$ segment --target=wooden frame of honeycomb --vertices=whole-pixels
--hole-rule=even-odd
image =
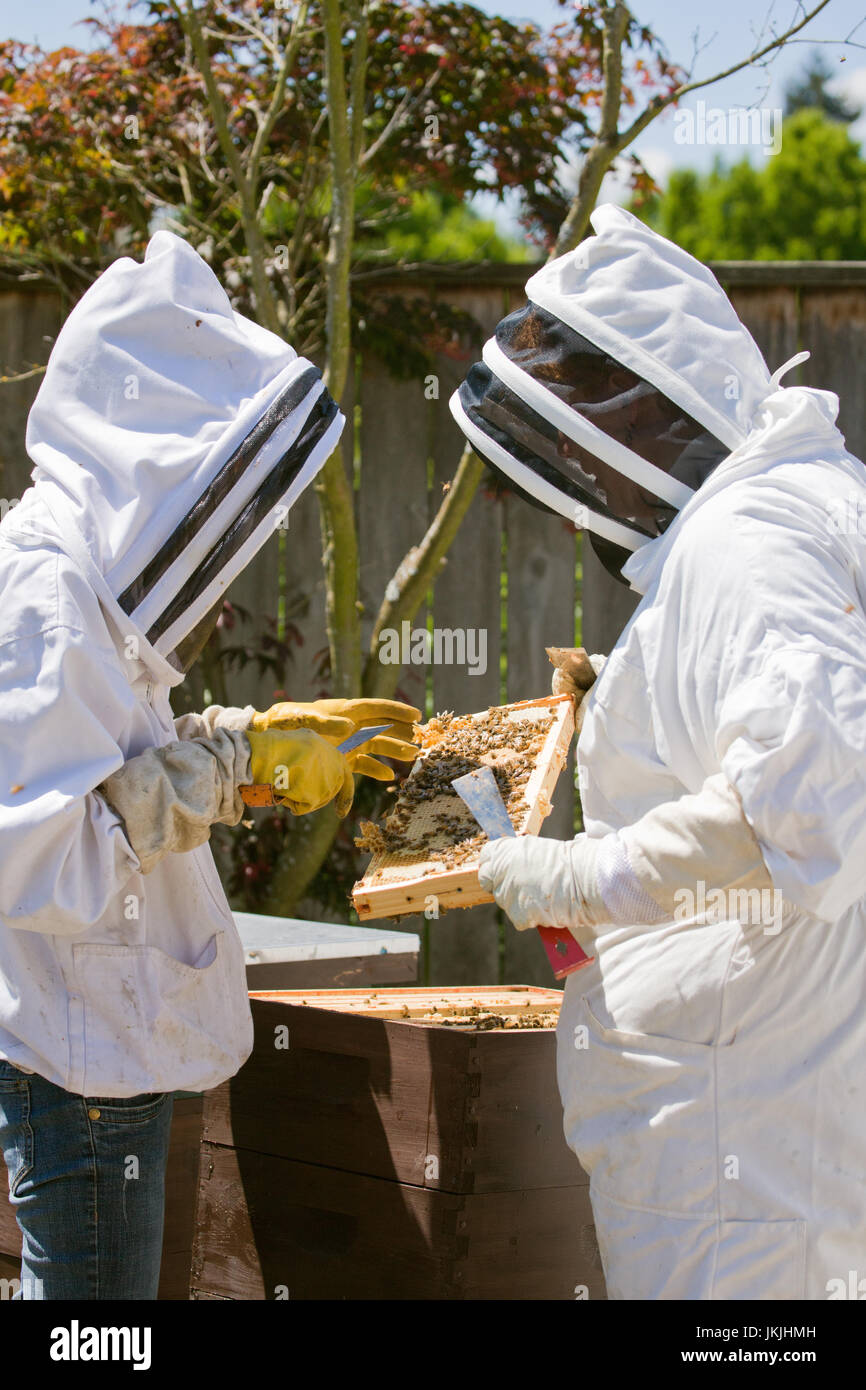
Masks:
[[[561,990],[534,986],[431,987],[415,986],[407,988],[386,988],[365,990],[252,991],[251,998],[298,1004],[389,1021],[474,1031],[501,1031],[548,1029],[556,1028],[563,996]]]
[[[435,897],[437,912],[454,907],[467,907],[494,901],[478,884],[478,857],[487,838],[449,783],[482,763],[492,767],[517,834],[537,834],[552,807],[551,795],[567,756],[574,730],[574,711],[572,697],[563,695],[497,707],[464,716],[441,714],[416,730],[422,751],[383,826],[363,823],[359,844],[374,853],[362,879],[354,885],[352,900],[361,920],[422,913]]]

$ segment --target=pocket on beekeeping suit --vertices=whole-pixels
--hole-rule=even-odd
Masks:
[[[621,1201],[648,1206],[677,1215],[715,1215],[718,1168],[715,1135],[715,1045],[614,1028],[606,1003],[603,982],[579,997],[577,1010],[570,1010],[566,1029],[572,1031],[574,1046],[563,1036],[560,1081],[564,1094],[566,1139],[591,1177],[594,1189]]]
[[[75,967],[84,1000],[85,1094],[122,1090],[123,1094],[134,1095],[153,1090],[155,1071],[170,1071],[172,1089],[197,1086],[202,1075],[219,1071],[228,1076],[236,1067],[233,1038],[226,1024],[231,1003],[227,989],[225,932],[216,932],[193,964],[187,964],[157,947],[81,943],[73,946]]]

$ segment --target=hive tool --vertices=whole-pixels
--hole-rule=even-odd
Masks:
[[[467,806],[475,819],[491,840],[516,834],[491,768],[485,765],[452,781],[451,785]],[[537,929],[552,967],[555,978],[562,979],[592,961],[569,931],[538,924]]]

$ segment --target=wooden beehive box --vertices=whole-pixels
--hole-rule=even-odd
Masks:
[[[192,1292],[193,1298],[268,1299],[573,1299],[578,1287],[604,1298],[604,1286],[592,1223],[587,1177],[563,1140],[561,1105],[556,1085],[554,1024],[561,992],[527,987],[386,989],[368,995],[333,991],[252,994],[255,1051],[236,1077],[206,1096]]]
[[[574,730],[572,697],[564,695],[522,702],[457,718],[447,717],[431,721],[422,751],[383,829],[370,828],[368,842],[374,853],[364,875],[353,889],[353,904],[361,920],[423,912],[433,894],[439,910],[493,902],[492,896],[478,885],[478,857],[486,837],[459,796],[450,787],[450,780],[483,764],[492,767],[506,796],[510,818],[517,834],[537,834],[551,809],[554,786],[567,757]],[[509,743],[509,728],[515,731]]]

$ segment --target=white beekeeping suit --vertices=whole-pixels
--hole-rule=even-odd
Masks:
[[[173,722],[168,691],[184,678],[176,651],[261,547],[334,449],[344,422],[317,370],[281,340],[235,312],[208,265],[181,239],[161,231],[151,239],[143,263],[119,259],[89,289],[62,327],[28,423],[27,449],[35,464],[34,485],[0,526],[0,728],[0,1055],[74,1093],[116,1096],[215,1086],[236,1072],[251,1051],[252,1033],[242,948],[206,839],[212,820],[236,823],[243,811],[237,786],[249,777],[249,746],[241,733],[253,711],[229,711],[223,728],[214,711]],[[121,817],[98,788],[140,757],[182,739],[208,771],[190,796],[204,805],[195,838],[161,847],[197,849],[138,858]],[[151,812],[173,819],[174,793],[167,780]]]
[[[839,1296],[866,1253],[866,473],[834,425],[839,402],[829,391],[779,386],[709,271],[620,209],[603,207],[591,219],[597,235],[529,281],[528,299],[621,362],[727,446],[686,498],[664,516],[644,489],[617,511],[616,483],[591,461],[590,436],[556,416],[561,438],[582,437],[584,525],[594,527],[596,507],[631,585],[644,595],[591,692],[578,748],[585,833],[574,841],[500,840],[484,849],[481,878],[521,929],[542,921],[571,928],[595,961],[568,979],[558,1032],[558,1073],[567,1139],[590,1174],[592,1202],[610,1297],[632,1299],[821,1299]],[[544,427],[505,399],[500,379],[464,395],[482,455],[565,515],[578,493],[556,500],[557,439],[547,456],[536,445]],[[558,410],[505,364],[506,384],[549,423]],[[539,357],[528,350],[521,364],[531,374]],[[611,520],[643,534],[610,531]]]

